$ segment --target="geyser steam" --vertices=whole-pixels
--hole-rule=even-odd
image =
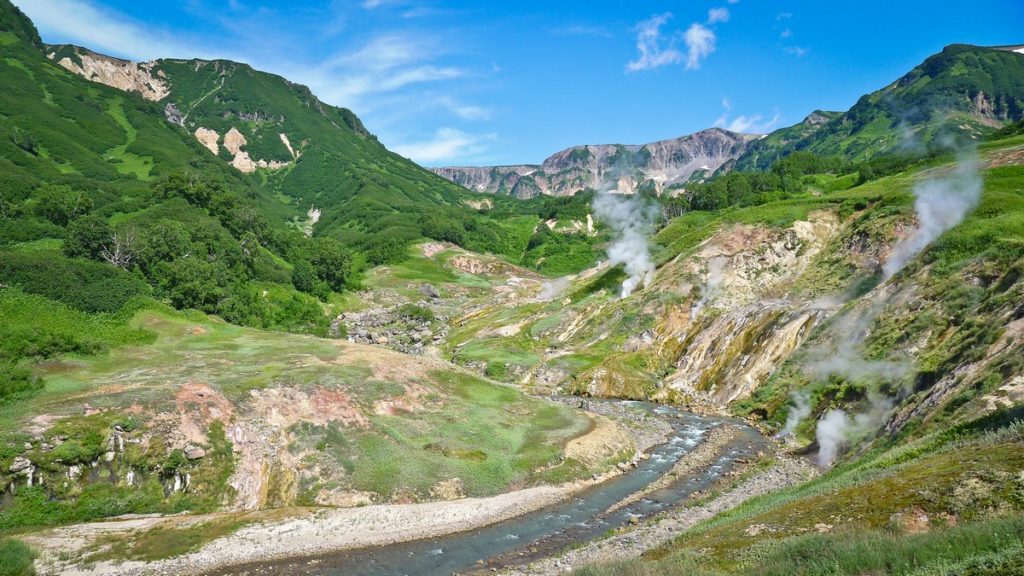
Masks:
[[[805,391],[795,391],[790,396],[791,404],[784,427],[776,436],[780,438],[786,437],[792,435],[800,422],[810,414],[811,410],[809,393]]]
[[[708,274],[707,278],[702,288],[700,300],[695,304],[691,310],[691,319],[696,319],[702,309],[716,297],[723,281],[723,274],[725,266],[728,260],[725,256],[717,256],[710,259],[707,264]]]
[[[631,295],[638,286],[647,286],[653,278],[655,267],[650,256],[648,240],[658,213],[657,207],[639,196],[626,196],[607,189],[597,193],[593,203],[594,214],[612,229],[613,239],[607,250],[608,259],[611,266],[622,264],[628,276],[622,286],[621,297],[625,298]]]
[[[569,286],[570,284],[570,278],[566,277],[559,278],[549,281],[543,283],[541,289],[536,298],[541,301],[550,301],[560,297]]]
[[[883,267],[884,277],[887,280],[896,274],[914,257],[940,236],[960,223],[979,202],[982,188],[982,180],[979,174],[979,160],[974,152],[961,155],[952,174],[916,183],[913,190],[915,197],[915,210],[918,220],[918,226],[912,233],[897,243]]]
[[[835,460],[841,448],[858,440],[872,433],[880,427],[889,416],[894,404],[891,399],[875,394],[869,394],[870,408],[865,412],[855,415],[851,418],[843,409],[829,410],[816,424],[816,438],[819,444],[819,452],[817,456],[818,464],[823,467],[831,465]]]
[[[883,360],[868,360],[862,353],[863,342],[871,324],[883,311],[889,301],[876,294],[868,309],[858,313],[852,311],[841,317],[833,329],[838,338],[832,350],[820,348],[811,352],[811,357],[805,366],[806,371],[821,380],[833,374],[850,381],[883,381],[894,382],[903,378],[912,367],[906,362]],[[865,412],[850,416],[842,409],[829,410],[816,424],[816,438],[820,448],[817,459],[820,466],[829,466],[834,462],[841,449],[866,437],[878,430],[886,421],[894,405],[894,400],[876,392],[869,391],[868,398],[870,406]]]

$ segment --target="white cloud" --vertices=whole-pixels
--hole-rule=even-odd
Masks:
[[[684,35],[684,40],[688,50],[686,64],[686,69],[695,69],[699,68],[701,60],[705,59],[710,54],[715,51],[716,45],[716,37],[713,31],[698,23],[693,23]]]
[[[443,96],[437,99],[437,103],[441,106],[448,109],[461,119],[468,120],[488,120],[491,116],[492,112],[489,108],[460,102],[448,96]]]
[[[128,19],[102,9],[85,0],[15,0],[15,4],[48,36],[52,34],[64,40],[85,46],[96,51],[137,60],[147,60],[172,57],[185,58],[193,57],[214,58],[212,54],[201,47],[177,36],[150,29]]]
[[[792,31],[791,29],[787,27],[780,33],[780,37],[783,38],[788,38],[792,36]]]
[[[464,159],[478,155],[486,149],[486,142],[495,140],[496,136],[492,134],[484,135],[472,135],[453,128],[446,127],[438,129],[432,138],[424,141],[395,145],[392,149],[397,153],[422,164],[438,163],[454,159]]]
[[[720,22],[728,22],[730,18],[730,13],[728,9],[729,8],[722,7],[718,8],[713,8],[708,11],[708,24],[714,24]]]
[[[346,66],[377,70],[386,70],[424,60],[428,54],[438,55],[438,48],[433,40],[424,37],[396,34],[387,34],[373,38],[360,48],[354,51],[337,56],[329,62],[330,66]]]
[[[809,49],[803,47],[797,46],[784,47],[784,51],[788,54],[793,55],[800,58],[806,55],[809,51]]]
[[[639,59],[627,63],[627,70],[631,72],[654,69],[667,65],[682,62],[683,54],[675,47],[677,42],[675,33],[671,35],[667,40],[663,38],[660,29],[672,16],[671,12],[653,16],[637,25],[637,35],[636,46],[640,53]]]
[[[776,111],[770,119],[766,120],[761,114],[743,115],[738,116],[730,120],[730,116],[732,109],[732,105],[729,99],[723,97],[722,104],[724,110],[721,116],[715,121],[713,125],[733,132],[753,134],[762,134],[770,132],[777,126],[781,118],[779,112]]]

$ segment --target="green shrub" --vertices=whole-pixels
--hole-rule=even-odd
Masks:
[[[0,252],[0,282],[12,286],[16,286],[28,293],[41,295],[86,312],[115,312],[121,309],[125,303],[136,296],[150,294],[150,288],[141,278],[111,265],[77,258],[70,259],[55,251],[9,252]]]
[[[428,308],[411,303],[408,303],[401,306],[398,311],[401,316],[414,321],[423,323],[433,321],[435,316],[432,310]]]
[[[10,362],[0,362],[0,406],[10,403],[35,393],[43,388],[42,380],[34,376],[29,369],[14,364]]]
[[[0,540],[0,576],[34,576],[36,572],[33,564],[36,554],[33,550],[23,543],[17,540],[6,538]]]

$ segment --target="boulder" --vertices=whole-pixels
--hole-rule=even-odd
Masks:
[[[23,456],[16,456],[13,461],[9,468],[9,472],[17,474],[17,473],[21,473],[31,468],[33,463],[27,458]]]
[[[206,453],[204,449],[200,447],[191,444],[185,447],[184,452],[185,457],[190,460],[196,460],[205,457]]]

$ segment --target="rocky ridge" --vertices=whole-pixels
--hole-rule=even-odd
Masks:
[[[639,145],[616,144],[575,146],[561,151],[547,158],[539,165],[520,165],[489,167],[444,167],[431,169],[437,174],[473,191],[509,195],[523,199],[540,195],[567,196],[588,188],[614,186],[617,191],[631,194],[648,188],[662,194],[670,186],[684,183],[695,177],[709,176],[723,167],[728,166],[744,153],[761,136],[735,133],[718,128],[713,128],[682,137]]]

